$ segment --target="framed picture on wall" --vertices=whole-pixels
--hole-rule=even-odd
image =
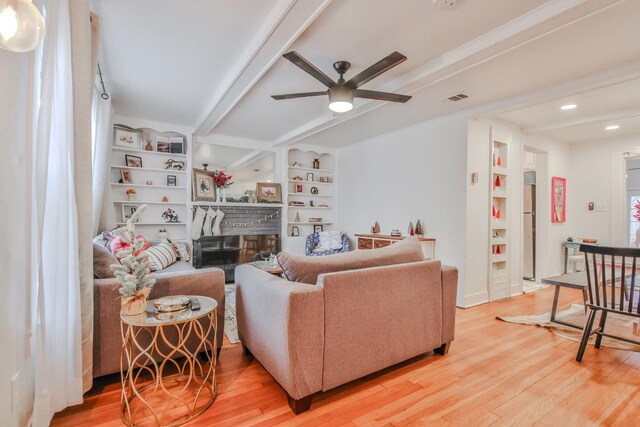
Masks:
[[[129,170],[122,169],[120,170],[121,178],[121,183],[132,183],[132,181],[131,174]]]
[[[139,206],[137,205],[124,204],[122,205],[122,209],[123,221],[125,222],[132,217],[132,216],[137,210]]]
[[[143,168],[142,157],[139,156],[127,155],[129,154],[125,155],[126,166],[130,167]]]
[[[213,178],[211,172],[193,168],[192,181],[193,201],[205,201],[216,202],[216,191]]]
[[[175,175],[168,175],[167,178],[167,186],[176,186],[177,184],[177,176]]]
[[[323,231],[323,225],[315,225],[313,226],[314,230],[314,233],[318,233]]]
[[[291,236],[296,237],[300,236],[299,228],[297,226],[293,226],[292,229]]]
[[[313,182],[314,178],[314,174],[310,172],[308,173],[307,174],[307,181],[309,182]]]
[[[552,212],[552,223],[564,223],[566,220],[566,179],[558,177],[552,177],[552,198],[551,202]]]

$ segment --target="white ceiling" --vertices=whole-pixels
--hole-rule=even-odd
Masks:
[[[233,175],[235,181],[245,181],[274,174],[275,166],[275,153],[239,147],[202,143],[198,143],[195,148],[194,159],[194,163],[195,167],[203,167],[202,164],[207,164],[207,169],[211,171],[215,169],[223,170]]]
[[[630,81],[640,77],[640,0],[491,0],[465,0],[454,10],[434,10],[431,0],[265,0],[251,2],[190,0],[178,3],[167,0],[97,0],[96,10],[102,19],[102,64],[117,114],[192,126],[207,141],[225,138],[247,139],[273,145],[302,141],[314,144],[340,146],[429,119],[473,108],[492,108],[503,111],[502,118],[528,128],[540,128],[565,119],[554,106],[572,94],[580,98],[581,105],[570,117],[585,120],[613,111],[627,111],[639,106],[637,85]],[[294,49],[331,77],[338,77],[331,67],[335,60],[347,60],[353,64],[347,79],[395,50],[407,55],[408,60],[365,85],[364,88],[410,94],[415,97],[406,104],[358,100],[353,111],[336,118],[328,111],[326,97],[274,101],[269,95],[325,89],[320,83],[280,56]],[[553,129],[559,139],[578,138],[579,133],[592,135],[594,131],[564,128]],[[456,103],[442,103],[441,99],[460,92],[469,93],[470,99]]]

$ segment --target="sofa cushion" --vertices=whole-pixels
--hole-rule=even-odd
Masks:
[[[169,273],[187,271],[196,270],[192,265],[187,262],[181,261],[177,261],[169,266],[162,270],[162,273]]]
[[[119,264],[119,262],[115,256],[104,246],[95,242],[93,245],[93,265],[94,277],[101,279],[113,278],[116,276],[110,268],[111,264]]]
[[[301,282],[309,284],[316,284],[319,274],[351,270],[380,266],[400,264],[421,261],[425,259],[418,239],[414,237],[405,239],[387,247],[374,250],[366,250],[330,255],[322,257],[312,257],[300,256],[282,252],[278,254],[278,261],[286,277],[290,281]]]

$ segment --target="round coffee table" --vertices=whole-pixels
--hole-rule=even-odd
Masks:
[[[251,264],[256,267],[271,274],[275,275],[279,275],[283,273],[283,269],[278,265],[277,266],[273,266],[267,261],[253,261]]]
[[[217,385],[215,377],[216,363],[217,301],[208,297],[196,296],[201,306],[200,310],[185,309],[166,313],[157,312],[153,306],[153,301],[148,301],[146,312],[136,316],[120,315],[123,344],[121,355],[121,373],[122,395],[121,418],[125,425],[147,425],[172,426],[183,425],[203,413],[217,398]]]

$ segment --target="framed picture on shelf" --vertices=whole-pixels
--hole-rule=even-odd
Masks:
[[[125,155],[126,166],[131,167],[141,168],[143,167],[142,158],[138,156],[128,155],[129,154]]]
[[[566,220],[566,179],[558,177],[552,177],[552,223],[564,223]]]
[[[297,237],[301,235],[300,234],[298,226],[292,226],[291,236],[293,237]]]
[[[314,232],[314,233],[318,233],[323,231],[323,225],[315,225],[313,226]]]
[[[162,136],[157,136],[156,139],[156,150],[157,152],[170,153],[170,138]]]
[[[179,154],[183,154],[184,152],[184,138],[181,136],[177,137],[173,137],[169,138],[170,149],[169,153]]]
[[[121,169],[120,171],[121,179],[121,183],[132,183],[131,174],[129,170]]]
[[[295,190],[297,190],[294,192],[298,193],[302,193],[303,191],[303,186],[300,184],[296,184]]]
[[[310,194],[317,195],[319,192],[318,188],[314,186],[313,188],[312,186],[310,191],[312,193]]]
[[[125,222],[132,217],[132,216],[137,210],[139,206],[138,205],[124,204],[123,203],[122,208],[123,222]]]
[[[216,191],[213,178],[210,174],[211,172],[200,169],[194,169],[192,171],[193,199],[195,201],[205,201],[216,202]]]
[[[258,202],[267,202],[280,203],[282,202],[281,185],[278,183],[257,183],[256,188]]]
[[[114,129],[114,141],[116,146],[125,147],[132,149],[140,149],[140,131],[133,129],[124,128],[115,126]]]
[[[307,174],[307,181],[309,182],[313,182],[314,178],[314,174],[310,172],[308,173]]]
[[[167,178],[167,186],[176,186],[177,184],[177,176],[173,175],[168,175]]]

